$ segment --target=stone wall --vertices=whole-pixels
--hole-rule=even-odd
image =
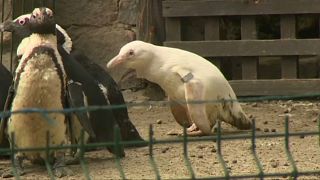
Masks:
[[[136,39],[136,25],[138,14],[137,4],[138,6],[138,0],[62,0],[56,1],[56,19],[58,24],[65,28],[73,40],[75,48],[84,52],[91,59],[104,67],[106,62],[116,55],[121,47],[128,42]],[[113,76],[117,81],[123,70],[112,71]]]

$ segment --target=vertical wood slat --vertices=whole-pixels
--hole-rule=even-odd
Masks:
[[[282,57],[281,66],[281,77],[284,79],[290,79],[297,78],[297,74],[298,74],[297,70],[298,66],[298,57],[296,56],[284,56],[286,57]],[[281,38],[284,39],[295,39],[296,37],[296,24],[295,15],[282,15],[280,20],[281,28]]]
[[[208,17],[206,18],[205,27],[205,40],[219,40],[220,38],[220,31],[219,18],[217,17]],[[221,59],[215,58],[211,58],[210,61],[220,69],[221,67]]]
[[[259,57],[243,57],[242,60],[242,79],[252,80],[257,79],[258,58]],[[257,38],[257,34],[255,21],[255,17],[253,16],[242,16],[241,21],[241,39],[255,39]]]
[[[165,19],[166,29],[166,40],[169,41],[180,41],[181,39],[181,23],[180,18],[167,18]]]

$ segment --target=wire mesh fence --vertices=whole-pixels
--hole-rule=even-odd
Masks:
[[[189,179],[241,179],[254,178],[281,177],[286,176],[295,179],[300,176],[320,176],[320,169],[310,170],[299,170],[296,165],[296,161],[292,154],[289,143],[291,138],[305,136],[314,136],[318,137],[319,141],[313,143],[317,143],[320,149],[320,120],[318,119],[318,131],[290,132],[289,123],[289,116],[285,116],[284,131],[283,133],[264,134],[258,134],[254,119],[251,130],[247,133],[243,134],[222,134],[221,129],[221,123],[219,122],[216,134],[211,136],[197,137],[188,137],[186,131],[185,127],[181,138],[159,139],[154,139],[154,132],[152,124],[149,127],[149,138],[145,141],[121,141],[120,132],[118,127],[115,127],[115,137],[113,142],[97,143],[85,144],[83,133],[79,144],[69,144],[62,146],[49,146],[48,142],[46,147],[28,148],[18,149],[13,146],[10,148],[0,148],[0,155],[9,155],[13,158],[17,152],[40,151],[47,152],[48,158],[44,160],[50,178],[54,179],[51,166],[49,160],[49,152],[53,150],[63,149],[80,148],[80,163],[83,175],[87,179],[91,179],[90,170],[90,164],[88,164],[84,155],[85,155],[86,150],[91,148],[112,147],[116,149],[119,149],[121,145],[132,144],[143,144],[148,146],[149,165],[151,166],[154,172],[156,179],[161,179],[161,174],[157,165],[157,161],[154,157],[154,145],[163,144],[182,144],[184,162],[189,174]],[[219,176],[198,177],[193,168],[188,151],[188,144],[193,142],[210,142],[215,143],[217,151],[216,155],[225,175]],[[250,150],[249,150],[254,160],[257,171],[255,173],[238,175],[236,174],[232,174],[225,161],[221,144],[232,140],[241,141],[247,140],[251,140]],[[260,139],[266,139],[271,142],[275,138],[282,138],[284,143],[284,150],[288,161],[291,168],[291,172],[280,172],[274,173],[264,172],[262,165],[263,163],[257,153],[256,141]],[[48,114],[53,113],[71,113],[75,111],[91,111],[101,109],[107,109],[118,108],[125,105],[118,105],[116,106],[88,107],[71,109],[57,110],[27,109],[16,112],[2,112],[1,117],[22,113],[41,113],[49,122],[50,120]],[[119,178],[126,180],[125,171],[121,165],[119,153],[114,155],[116,166],[120,174]],[[165,104],[169,106],[170,102],[164,101],[159,102],[152,102],[127,104],[128,107],[157,105],[162,106]],[[265,99],[263,98],[251,98],[249,99],[242,99],[242,101],[248,101],[252,102],[253,100],[260,101]],[[13,172],[16,172],[14,164],[12,162],[12,168]],[[49,133],[46,138],[49,143]],[[181,179],[178,177],[171,177],[174,179]],[[18,174],[15,178],[19,179]],[[198,104],[202,102],[194,102]],[[210,102],[213,103],[220,103],[218,102]],[[10,143],[14,143],[14,140]],[[283,98],[287,99],[288,97]]]

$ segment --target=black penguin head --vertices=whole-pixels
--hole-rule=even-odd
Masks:
[[[29,23],[30,18],[30,14],[25,14],[18,17],[12,21],[10,20],[4,22],[0,24],[0,32],[11,32],[18,36],[18,37],[23,38],[31,35],[31,31],[27,28],[26,27],[25,25]]]
[[[55,34],[55,22],[52,10],[48,9],[50,8],[40,7],[42,8],[37,8],[32,11],[30,18],[29,23],[26,24],[27,28],[32,32],[30,33],[47,34]]]

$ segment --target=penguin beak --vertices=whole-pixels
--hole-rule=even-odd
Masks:
[[[15,23],[11,21],[6,21],[0,24],[0,32],[5,32],[5,31],[9,32],[13,32],[15,28],[14,25],[15,27]]]
[[[107,68],[109,69],[113,68],[122,64],[127,60],[122,56],[116,55],[118,56],[116,56],[107,63]]]

